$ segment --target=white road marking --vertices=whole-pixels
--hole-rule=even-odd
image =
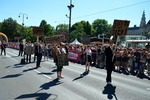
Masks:
[[[150,88],[148,88],[146,89],[150,91]]]
[[[43,76],[51,80],[52,78],[46,75],[42,74]],[[37,70],[33,70],[36,71],[34,72],[41,73],[41,72]]]
[[[19,61],[13,58],[10,58],[17,62],[19,62]]]
[[[8,57],[9,57],[14,60],[14,61],[19,62],[19,61],[15,59],[8,55],[5,56]],[[43,76],[51,80],[52,78],[48,76],[43,74]],[[41,73],[41,72],[37,70],[33,70],[36,71],[34,72]],[[15,55],[14,54],[9,52],[9,54]],[[28,68],[33,68],[31,67],[30,67]]]

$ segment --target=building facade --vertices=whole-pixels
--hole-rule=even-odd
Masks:
[[[126,36],[125,37],[125,41],[132,40],[147,40],[147,33],[150,32],[150,20],[146,23],[145,11],[143,11],[142,17],[140,23],[140,25],[138,26],[134,25],[134,27],[130,27],[128,28],[128,32]],[[135,43],[137,44],[134,43],[134,46],[139,47],[144,46],[147,44]],[[127,41],[126,46],[130,47],[133,46],[133,44],[129,42],[128,43]]]

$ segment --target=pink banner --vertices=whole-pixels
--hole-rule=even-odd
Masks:
[[[75,62],[79,62],[80,58],[80,53],[79,52],[69,51],[68,56],[68,60],[75,61]]]

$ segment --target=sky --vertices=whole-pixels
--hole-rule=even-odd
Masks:
[[[99,19],[104,19],[108,21],[108,24],[112,24],[113,26],[113,22],[115,19],[126,20],[130,20],[130,27],[132,27],[135,25],[139,26],[140,24],[141,19],[143,11],[145,11],[146,21],[147,23],[150,19],[150,0],[72,0],[72,4],[75,6],[72,9],[72,18],[71,23],[72,25],[77,22],[84,20],[84,21],[88,21],[92,24],[94,20]],[[24,14],[24,22],[25,26],[39,26],[42,20],[46,20],[48,25],[49,24],[55,27],[60,24],[68,24],[70,19],[66,17],[66,13],[69,17],[69,10],[67,6],[70,5],[70,0],[0,0],[0,22],[3,22],[5,18],[6,19],[11,18],[15,20],[20,24],[22,24],[23,16]],[[20,18],[18,17],[20,14]],[[25,18],[28,17],[28,19]]]

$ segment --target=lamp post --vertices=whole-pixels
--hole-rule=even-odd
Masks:
[[[75,6],[72,4],[72,0],[70,0],[70,5],[67,6],[69,10],[69,18],[68,16],[69,20],[69,35],[68,42],[70,42],[70,38],[71,26],[71,18],[72,8]],[[66,14],[66,16],[67,16],[67,15]]]
[[[18,17],[20,18],[22,14],[22,28],[23,26],[21,37],[23,40],[24,36],[24,20],[25,16],[27,20],[28,19],[28,15],[23,13],[19,13],[19,16]]]

